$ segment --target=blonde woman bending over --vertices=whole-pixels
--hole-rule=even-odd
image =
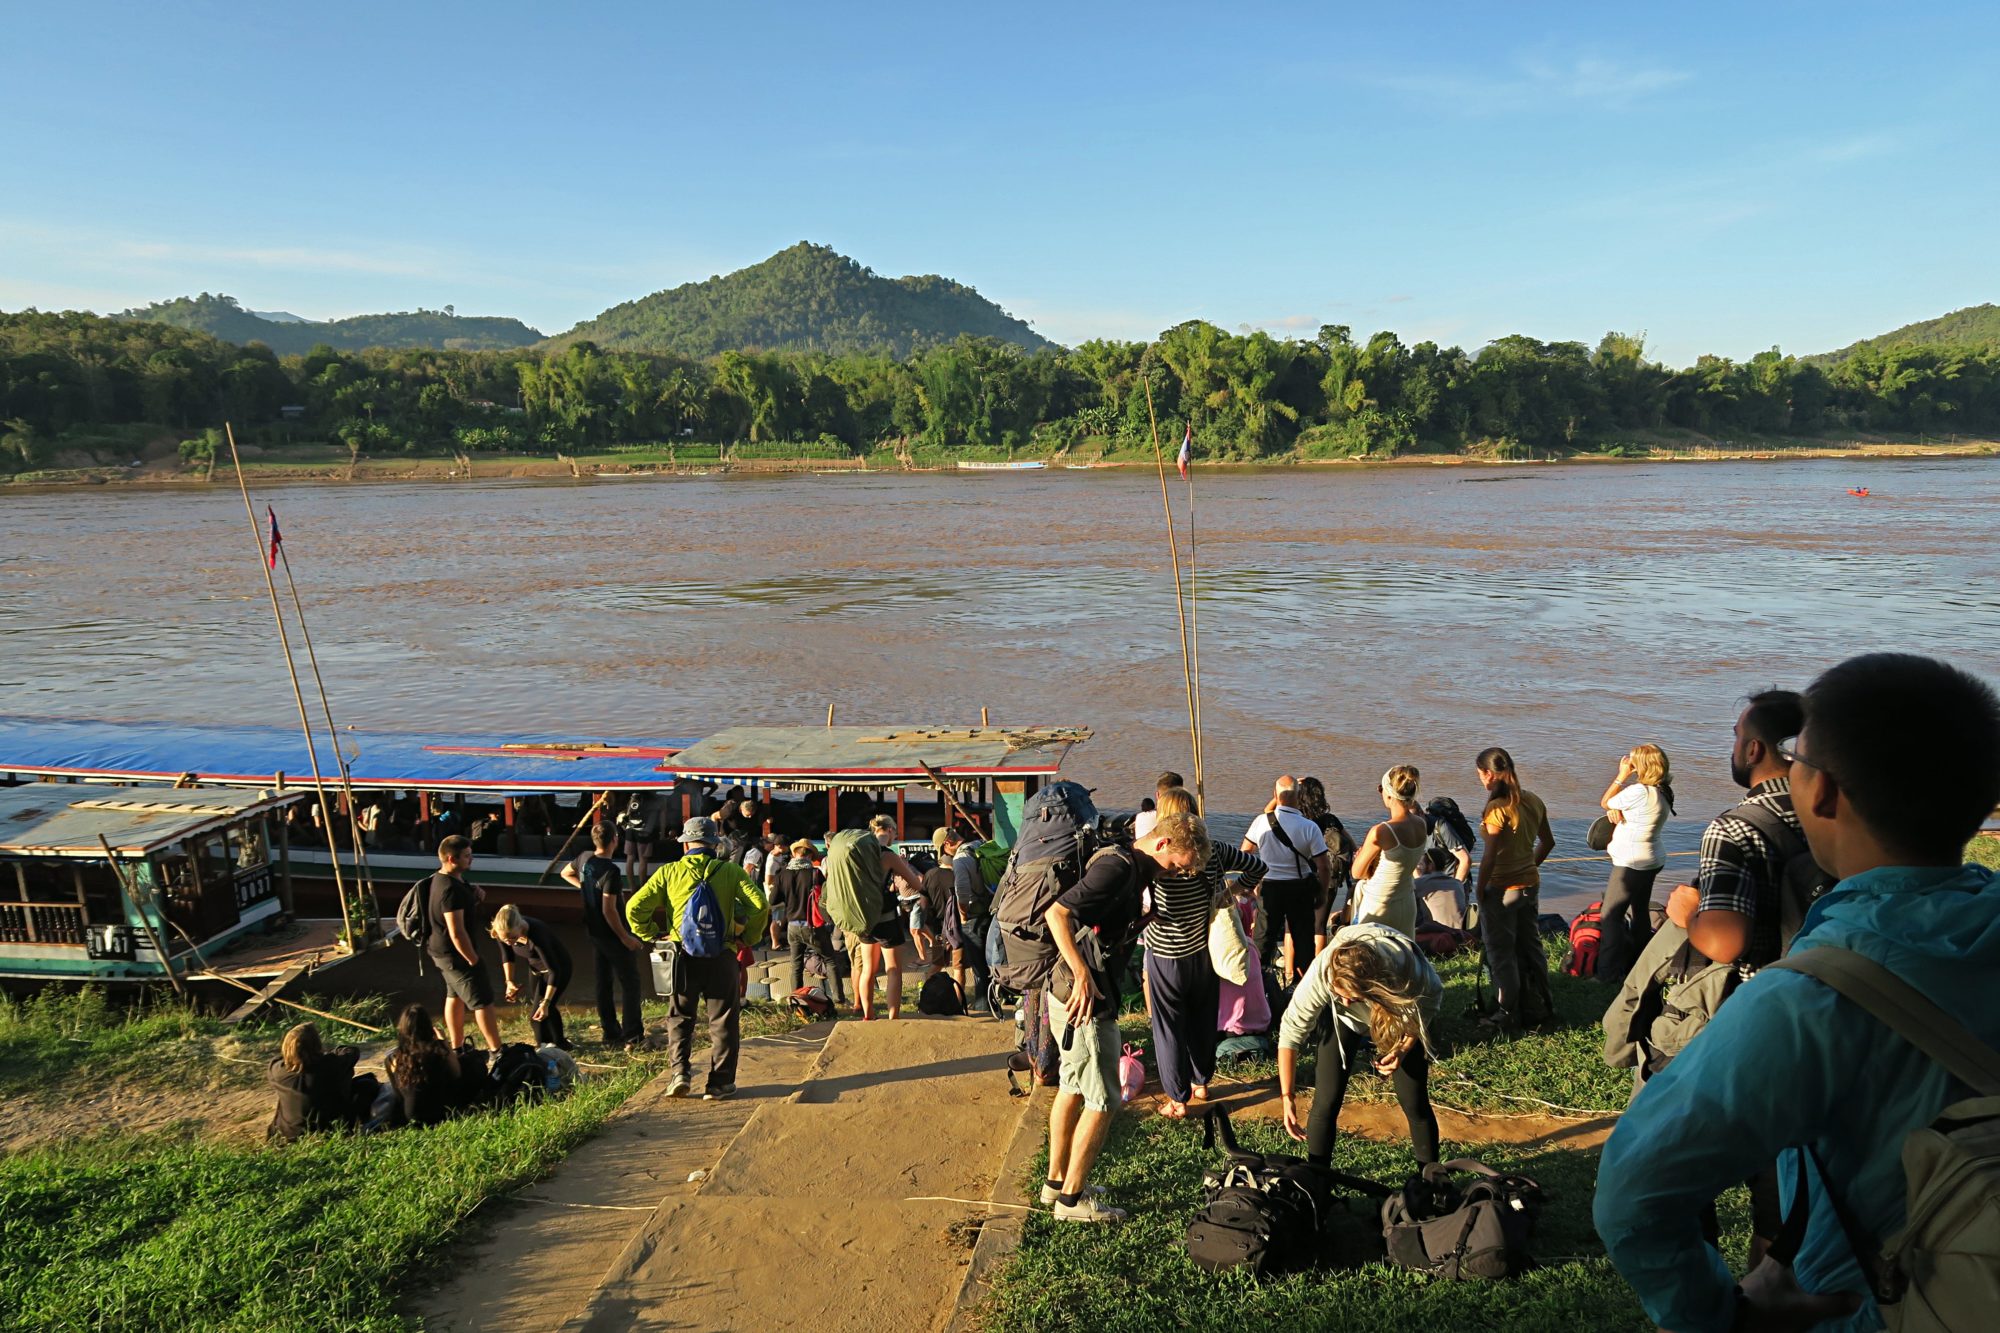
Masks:
[[[1429,1055],[1426,1032],[1442,1001],[1441,979],[1412,940],[1379,922],[1342,927],[1308,968],[1282,1019],[1277,1053],[1285,1129],[1292,1138],[1306,1143],[1309,1162],[1322,1166],[1331,1164],[1337,1118],[1350,1079],[1372,1037],[1374,1070],[1390,1076],[1410,1132],[1415,1156],[1420,1165],[1438,1161],[1439,1126],[1428,1096]],[[1335,1019],[1317,1054],[1316,1079],[1309,1116],[1302,1122],[1296,1103],[1296,1058],[1329,1008]]]

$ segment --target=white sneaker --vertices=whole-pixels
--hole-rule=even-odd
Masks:
[[[1126,1211],[1107,1205],[1097,1196],[1086,1194],[1075,1205],[1064,1205],[1058,1202],[1054,1209],[1054,1219],[1060,1222],[1091,1223],[1115,1223],[1125,1221],[1128,1216]]]
[[[1058,1187],[1045,1182],[1040,1192],[1039,1200],[1042,1206],[1054,1207],[1060,1201],[1060,1191]],[[1084,1192],[1085,1197],[1102,1198],[1106,1191],[1101,1185],[1086,1185]]]

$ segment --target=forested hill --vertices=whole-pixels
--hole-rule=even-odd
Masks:
[[[1982,304],[1961,309],[1940,317],[1907,325],[1875,337],[1859,341],[1837,351],[1805,358],[1811,362],[1825,366],[1838,364],[1865,350],[1883,350],[1893,346],[1910,344],[1925,345],[1945,344],[2000,349],[2000,305]]]
[[[563,345],[587,340],[607,349],[677,354],[698,359],[730,350],[805,351],[836,355],[885,353],[901,357],[969,335],[994,339],[1034,351],[1054,346],[972,288],[934,274],[887,279],[827,247],[801,242],[756,265],[702,282],[688,284],[615,306],[554,340]]]
[[[281,355],[303,354],[322,344],[344,352],[375,348],[427,348],[465,350],[508,350],[539,342],[544,335],[516,319],[501,317],[459,317],[451,310],[362,315],[334,321],[280,320],[265,318],[242,308],[233,297],[204,293],[197,297],[183,297],[124,312],[120,318],[157,322],[207,333],[238,345],[259,341]]]

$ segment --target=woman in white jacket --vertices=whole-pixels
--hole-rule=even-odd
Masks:
[[[1340,929],[1306,971],[1284,1014],[1280,1029],[1278,1063],[1285,1129],[1293,1138],[1306,1143],[1309,1162],[1330,1165],[1338,1113],[1349,1081],[1371,1036],[1374,1044],[1374,1069],[1391,1076],[1419,1164],[1435,1163],[1439,1156],[1439,1126],[1428,1096],[1429,1057],[1426,1032],[1442,1001],[1442,983],[1412,939],[1381,923],[1364,923]],[[1315,1086],[1309,1116],[1302,1123],[1296,1105],[1296,1057],[1329,1007],[1335,1021],[1318,1050]]]

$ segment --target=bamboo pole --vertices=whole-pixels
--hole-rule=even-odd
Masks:
[[[98,840],[126,899],[139,919],[140,924],[157,955],[176,994],[185,994],[185,989],[160,936],[154,928],[140,900],[136,887],[128,881],[118,858],[104,836],[100,834]],[[168,919],[164,908],[161,913],[163,919]]]
[[[1186,691],[1191,750],[1199,775],[1199,738],[1191,662],[1186,608],[1178,552],[1177,534],[1173,520],[1155,411],[1150,386],[1150,375],[1142,375],[1148,408],[1149,420],[1170,547]]]
[[[1188,579],[1189,627],[1194,739],[1194,767],[1196,811],[1205,815],[1205,738],[1202,725],[1198,616],[1198,550],[1196,542],[1195,494],[1190,466],[1186,480],[1188,509],[1190,558]]]
[[[327,794],[314,743],[311,725],[289,642],[289,638],[266,550],[262,529],[255,518],[231,423],[225,423],[225,431],[240,492],[252,531],[293,690],[327,839],[331,871],[340,905],[346,939],[353,940],[353,928],[331,815],[327,813]],[[339,743],[336,736],[333,741],[337,752]]]
[[[981,832],[979,823],[953,796],[942,773],[925,761],[917,760],[919,766],[938,789],[946,805],[948,818],[953,811],[965,821],[969,829],[976,835]]]
[[[279,559],[282,564],[322,709],[322,713],[333,748],[340,779],[340,786],[347,814],[360,882],[357,887],[367,894],[371,919],[380,917],[379,904],[375,899],[372,872],[367,861],[363,832],[359,823],[349,763],[342,750],[299,593],[290,567],[288,554],[280,543]]]

